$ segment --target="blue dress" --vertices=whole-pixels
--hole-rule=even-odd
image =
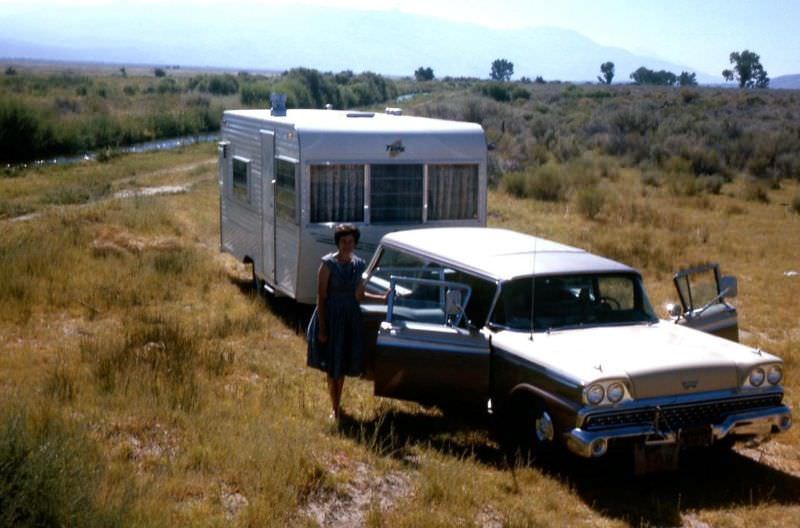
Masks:
[[[361,376],[364,372],[363,333],[362,317],[359,303],[356,297],[356,291],[366,267],[365,260],[353,255],[349,263],[339,263],[333,253],[322,257],[322,262],[330,271],[326,304],[328,340],[325,344],[318,342],[318,314],[316,308],[313,314],[307,332],[308,347],[307,358],[308,366],[324,371],[333,378],[339,378],[343,376]]]

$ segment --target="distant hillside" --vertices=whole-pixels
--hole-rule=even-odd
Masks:
[[[800,89],[800,74],[794,74],[788,75],[780,76],[770,80],[769,88],[788,89]]]
[[[368,70],[391,75],[410,75],[421,65],[432,67],[437,75],[488,77],[491,63],[496,58],[506,58],[515,64],[515,78],[541,76],[549,80],[595,81],[601,63],[610,60],[616,64],[616,81],[628,83],[630,73],[640,66],[679,73],[683,70],[696,71],[699,83],[718,82],[719,78],[656,58],[637,55],[623,49],[603,46],[573,31],[555,28],[532,28],[517,30],[495,30],[476,25],[408,14],[297,6],[276,6],[220,16],[219,5],[196,5],[188,15],[184,7],[160,6],[158,12],[124,5],[55,7],[41,10],[19,8],[13,12],[0,15],[0,54],[7,58],[21,58],[82,61],[149,63],[277,69],[305,66],[323,70]]]

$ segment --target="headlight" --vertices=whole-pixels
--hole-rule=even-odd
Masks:
[[[772,365],[767,371],[767,381],[772,385],[776,385],[780,383],[783,379],[783,375],[781,367],[776,365]]]
[[[603,401],[605,393],[603,386],[599,384],[594,384],[589,387],[586,393],[587,401],[591,404],[595,405],[599,404]]]
[[[752,370],[749,377],[749,381],[752,386],[757,387],[761,386],[765,379],[765,373],[763,369],[759,367]]]
[[[606,392],[608,400],[612,403],[617,403],[622,400],[625,394],[624,386],[620,383],[616,382],[608,386],[608,388]]]

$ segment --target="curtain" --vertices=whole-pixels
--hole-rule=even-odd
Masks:
[[[341,165],[311,165],[311,223],[336,222],[362,222],[364,217],[364,165],[343,164]]]
[[[428,165],[428,220],[449,220],[478,218],[478,165]]]

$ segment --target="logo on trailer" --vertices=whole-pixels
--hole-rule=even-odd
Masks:
[[[397,156],[405,151],[405,147],[403,146],[402,141],[398,139],[394,142],[390,144],[386,145],[386,152],[388,152],[389,156],[393,158]]]
[[[689,390],[694,389],[697,387],[697,380],[684,380],[686,381],[682,381],[682,385],[685,390]]]

